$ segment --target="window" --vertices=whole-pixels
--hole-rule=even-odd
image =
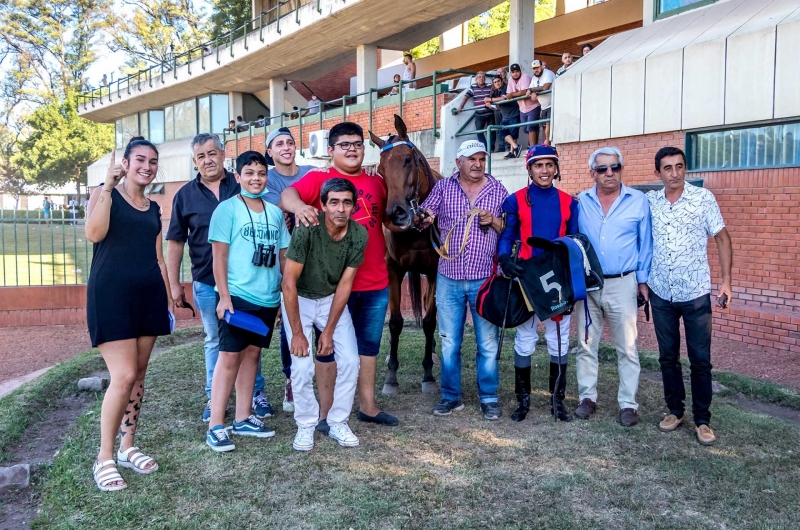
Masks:
[[[690,171],[712,171],[800,166],[800,122],[793,122],[722,130],[718,131],[691,133],[687,134],[687,146]]]
[[[214,94],[210,96],[211,98],[211,132],[222,134],[223,130],[227,128],[229,124],[228,101],[228,95],[224,94]]]
[[[157,144],[163,143],[165,140],[165,111],[161,110],[151,110],[149,113],[149,138],[152,143]]]
[[[165,132],[164,137],[166,141],[175,140],[173,108],[174,107],[170,106],[164,109],[164,114]]]
[[[207,133],[211,132],[211,119],[210,100],[209,96],[197,98],[198,129],[198,133]]]
[[[152,142],[149,131],[149,125],[148,112],[139,112],[139,125],[140,135],[145,137],[147,139]]]
[[[121,120],[122,135],[121,136],[121,148],[125,147],[133,136],[139,136],[139,117],[137,113],[123,117]]]
[[[713,3],[717,0],[655,0],[654,11],[655,19],[663,18],[678,14],[685,11]]]
[[[175,139],[190,138],[197,134],[197,106],[195,98],[174,105],[173,117],[174,121],[174,133]]]

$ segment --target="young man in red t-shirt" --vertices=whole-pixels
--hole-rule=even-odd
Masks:
[[[356,123],[344,122],[334,126],[330,131],[328,152],[332,160],[332,167],[310,171],[303,177],[282,192],[279,206],[284,210],[295,215],[296,222],[306,226],[318,224],[318,212],[320,208],[320,190],[323,183],[329,179],[339,177],[350,181],[357,187],[358,195],[352,218],[368,230],[368,240],[363,263],[357,270],[348,304],[348,309],[354,322],[358,323],[355,329],[360,359],[358,386],[359,408],[358,420],[392,426],[400,423],[397,418],[380,410],[375,403],[375,384],[377,360],[389,298],[388,287],[388,274],[385,257],[386,249],[383,221],[387,203],[387,187],[382,177],[366,173],[362,168],[364,156],[364,137],[362,128]],[[327,413],[332,403],[336,369],[333,362],[335,355],[316,359],[316,372],[320,398],[320,420],[318,430],[327,431]]]

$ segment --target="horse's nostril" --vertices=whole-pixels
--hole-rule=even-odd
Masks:
[[[401,206],[396,206],[393,211],[393,214],[396,219],[404,219],[407,215],[407,213],[404,208],[400,207]]]

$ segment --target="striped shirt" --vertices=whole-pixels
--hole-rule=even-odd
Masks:
[[[474,83],[466,92],[466,97],[472,97],[475,106],[481,106],[484,107],[474,112],[480,115],[489,114],[493,114],[493,109],[484,106],[484,102],[485,98],[489,97],[493,89],[492,84],[485,84],[481,87]]]
[[[465,215],[470,209],[477,208],[489,211],[498,218],[502,215],[501,207],[508,194],[504,186],[491,175],[486,174],[487,182],[479,192],[474,204],[470,205],[468,197],[460,185],[458,171],[450,177],[437,182],[427,199],[422,203],[422,208],[432,211],[437,219],[437,223],[442,239],[446,237],[447,233],[455,226],[450,239],[450,255],[456,255],[460,249],[468,219]],[[454,280],[471,280],[484,279],[491,275],[495,251],[497,247],[498,235],[491,227],[485,232],[481,229],[477,218],[471,226],[464,252],[455,260],[439,259],[438,273]]]

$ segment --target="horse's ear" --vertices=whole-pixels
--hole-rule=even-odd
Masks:
[[[369,133],[372,142],[380,148],[383,148],[386,142],[376,135],[370,130]]]
[[[395,128],[400,138],[408,138],[407,133],[407,129],[406,125],[403,120],[399,115],[395,114],[394,117],[394,122]]]

